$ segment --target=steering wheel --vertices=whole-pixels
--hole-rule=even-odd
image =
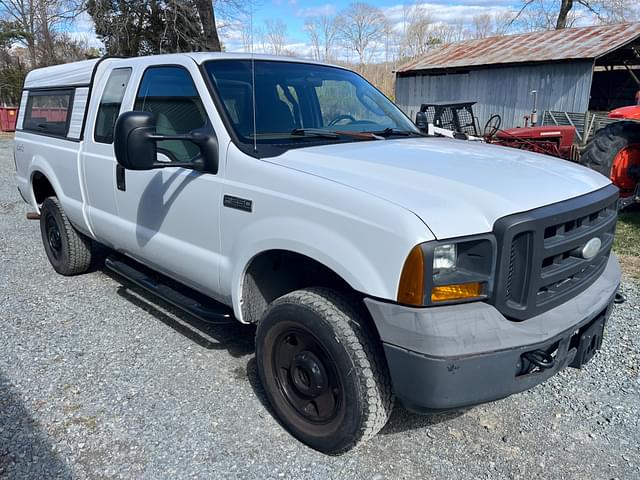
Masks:
[[[486,123],[484,127],[483,134],[486,139],[490,139],[494,137],[500,129],[502,121],[500,114],[493,114]]]
[[[329,122],[327,126],[333,126],[337,124],[339,122],[343,120],[350,120],[350,123],[356,122],[356,119],[352,116],[348,114],[340,114],[334,118]]]

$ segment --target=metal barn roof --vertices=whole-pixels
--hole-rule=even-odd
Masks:
[[[446,45],[432,50],[422,57],[400,67],[397,71],[401,73],[419,70],[427,70],[472,67],[492,65],[586,59],[597,59],[635,40],[640,38],[640,23],[621,24],[597,26],[548,31],[506,36],[491,37]]]

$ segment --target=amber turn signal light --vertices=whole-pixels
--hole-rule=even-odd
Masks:
[[[407,258],[403,267],[400,280],[397,298],[398,302],[407,305],[420,306],[424,305],[424,256],[421,246],[417,246],[412,249]]]
[[[480,282],[472,282],[474,283],[454,284],[438,286],[433,287],[431,295],[431,302],[437,302],[450,301],[477,298],[481,296],[483,284]]]

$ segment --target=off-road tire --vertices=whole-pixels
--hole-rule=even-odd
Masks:
[[[608,125],[597,131],[595,135],[587,145],[581,157],[581,163],[590,168],[608,177],[611,177],[613,164],[614,160],[620,151],[624,148],[631,145],[640,143],[640,123],[629,121],[620,121]]]
[[[75,275],[86,272],[90,267],[92,259],[92,247],[91,240],[79,232],[72,226],[62,208],[59,201],[56,197],[48,197],[44,201],[40,210],[40,227],[44,249],[51,264],[57,273],[67,276]],[[56,228],[59,233],[59,237],[55,243],[58,248],[53,247],[50,238],[52,228]]]
[[[268,399],[280,422],[297,438],[314,449],[330,454],[343,453],[374,436],[386,423],[392,410],[393,400],[387,366],[380,340],[368,323],[363,305],[356,300],[330,289],[318,287],[298,290],[283,296],[273,302],[258,325],[256,336],[256,356],[258,371]],[[313,423],[299,413],[284,393],[274,365],[278,339],[290,331],[286,329],[301,329],[310,333],[326,351],[334,365],[344,391],[341,415],[325,424]]]

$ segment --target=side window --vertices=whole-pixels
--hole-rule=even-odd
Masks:
[[[67,134],[73,101],[73,90],[39,90],[35,91],[30,91],[25,112],[23,124],[23,129],[34,132],[64,137]]]
[[[185,134],[204,126],[207,119],[204,107],[189,73],[183,67],[150,67],[144,74],[139,89],[134,108],[137,111],[146,111],[154,113],[156,117],[156,127],[157,133],[170,135],[177,134]],[[158,151],[163,153],[176,162],[187,162],[193,160],[199,153],[199,147],[192,142],[179,140],[158,141]]]
[[[132,71],[131,68],[119,68],[112,71],[106,84],[103,95],[101,99],[97,114],[94,135],[95,142],[113,144],[113,134],[115,123],[119,113],[126,88]]]

